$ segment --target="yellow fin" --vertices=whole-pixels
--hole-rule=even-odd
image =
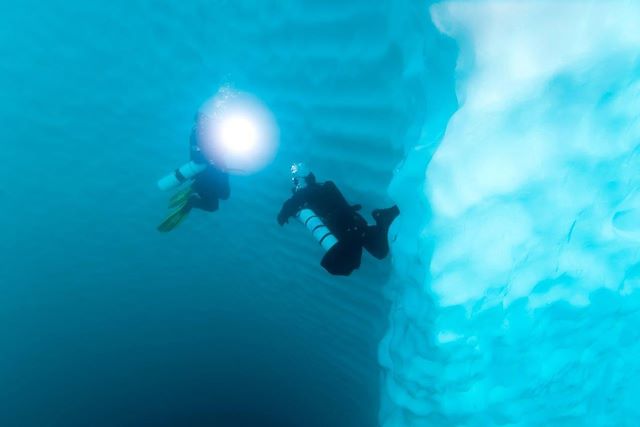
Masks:
[[[170,214],[162,223],[158,225],[157,229],[161,232],[168,232],[174,229],[183,222],[188,215],[192,208],[185,203],[179,208]]]

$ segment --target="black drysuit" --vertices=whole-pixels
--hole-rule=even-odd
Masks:
[[[348,203],[335,184],[331,181],[317,184],[313,178],[308,186],[295,192],[292,197],[284,203],[278,217],[278,222],[282,225],[304,208],[312,210],[323,222],[339,241],[322,259],[321,264],[329,273],[336,275],[348,275],[360,266],[363,247],[376,258],[381,259],[387,256],[389,250],[387,235],[388,228],[380,225],[368,225],[365,219],[357,212],[361,207],[357,205],[353,206]]]
[[[205,170],[195,176],[194,180],[191,186],[195,193],[189,200],[190,207],[203,210],[210,212],[216,211],[219,206],[219,199],[227,200],[230,195],[229,177],[227,173],[219,169],[208,161],[199,147],[197,139],[197,131],[195,126],[191,133],[190,142],[190,159],[196,163],[207,165]]]

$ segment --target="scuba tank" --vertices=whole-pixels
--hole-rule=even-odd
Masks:
[[[310,209],[304,208],[296,214],[297,219],[309,230],[326,252],[330,251],[338,242],[337,238],[333,234],[317,215]]]
[[[160,190],[169,190],[177,187],[206,169],[207,165],[203,163],[197,163],[193,161],[190,161],[166,176],[159,180],[157,184]]]

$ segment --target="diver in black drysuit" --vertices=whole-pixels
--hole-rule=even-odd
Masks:
[[[183,222],[193,208],[211,212],[216,211],[219,207],[219,200],[225,200],[229,198],[230,194],[229,176],[226,172],[209,161],[202,151],[198,135],[198,115],[190,136],[190,160],[198,164],[206,165],[205,169],[193,177],[190,185],[174,194],[169,201],[169,207],[174,209],[157,227],[160,232],[168,232],[174,229]],[[186,177],[175,175],[182,182],[186,181]]]
[[[207,165],[206,169],[197,175],[195,177],[191,187],[193,191],[188,201],[189,208],[195,208],[210,212],[216,211],[219,206],[219,200],[227,200],[230,195],[229,175],[206,159],[199,146],[196,125],[190,134],[190,159],[196,163]]]
[[[284,203],[277,219],[279,224],[283,225],[303,208],[307,208],[313,211],[322,221],[338,240],[337,244],[326,253],[320,264],[331,274],[347,276],[360,266],[363,248],[379,260],[386,257],[389,251],[387,236],[389,226],[400,212],[397,206],[385,209],[377,209],[371,213],[377,225],[368,225],[366,220],[358,213],[361,205],[350,205],[333,182],[329,181],[318,183],[313,173],[303,173],[302,176],[293,176],[294,185],[293,196]],[[292,171],[299,166],[294,164]]]

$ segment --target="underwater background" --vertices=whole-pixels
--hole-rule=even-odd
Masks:
[[[391,89],[400,69],[384,43],[387,6],[372,6],[364,2],[200,1],[196,2],[112,1],[3,2],[0,8],[1,91],[0,120],[3,124],[2,222],[5,235],[0,244],[2,350],[0,354],[0,426],[157,426],[266,425],[281,426],[376,425],[379,396],[378,343],[384,333],[388,308],[381,290],[390,273],[390,265],[365,259],[362,271],[350,278],[331,278],[319,265],[321,249],[302,227],[279,227],[275,219],[283,201],[290,196],[289,165],[296,160],[309,162],[320,179],[334,179],[349,198],[369,210],[390,203],[385,191],[402,153],[390,140],[398,119],[386,119]],[[167,194],[157,190],[156,180],[188,160],[188,140],[195,111],[224,84],[255,94],[271,109],[280,127],[281,148],[274,163],[251,177],[231,177],[231,196],[214,215],[195,211],[177,231],[164,235],[155,230],[166,213]]]
[[[0,252],[0,426],[386,426],[635,426],[640,416],[637,401],[640,378],[640,251],[639,108],[640,82],[640,6],[631,0],[565,2],[366,0],[191,0],[180,2],[140,0],[50,1],[0,2],[1,227]],[[156,180],[188,160],[188,139],[195,111],[223,86],[252,93],[269,108],[279,126],[280,148],[273,162],[255,175],[231,177],[231,197],[213,214],[195,212],[173,233],[159,234],[155,228],[166,214],[167,194],[157,190]],[[275,217],[290,192],[289,165],[300,160],[309,164],[319,180],[334,180],[350,202],[363,204],[365,218],[370,210],[397,202],[402,213],[390,230],[391,257],[381,263],[365,254],[362,267],[348,278],[331,277],[318,265],[323,252],[302,226],[279,227]]]

